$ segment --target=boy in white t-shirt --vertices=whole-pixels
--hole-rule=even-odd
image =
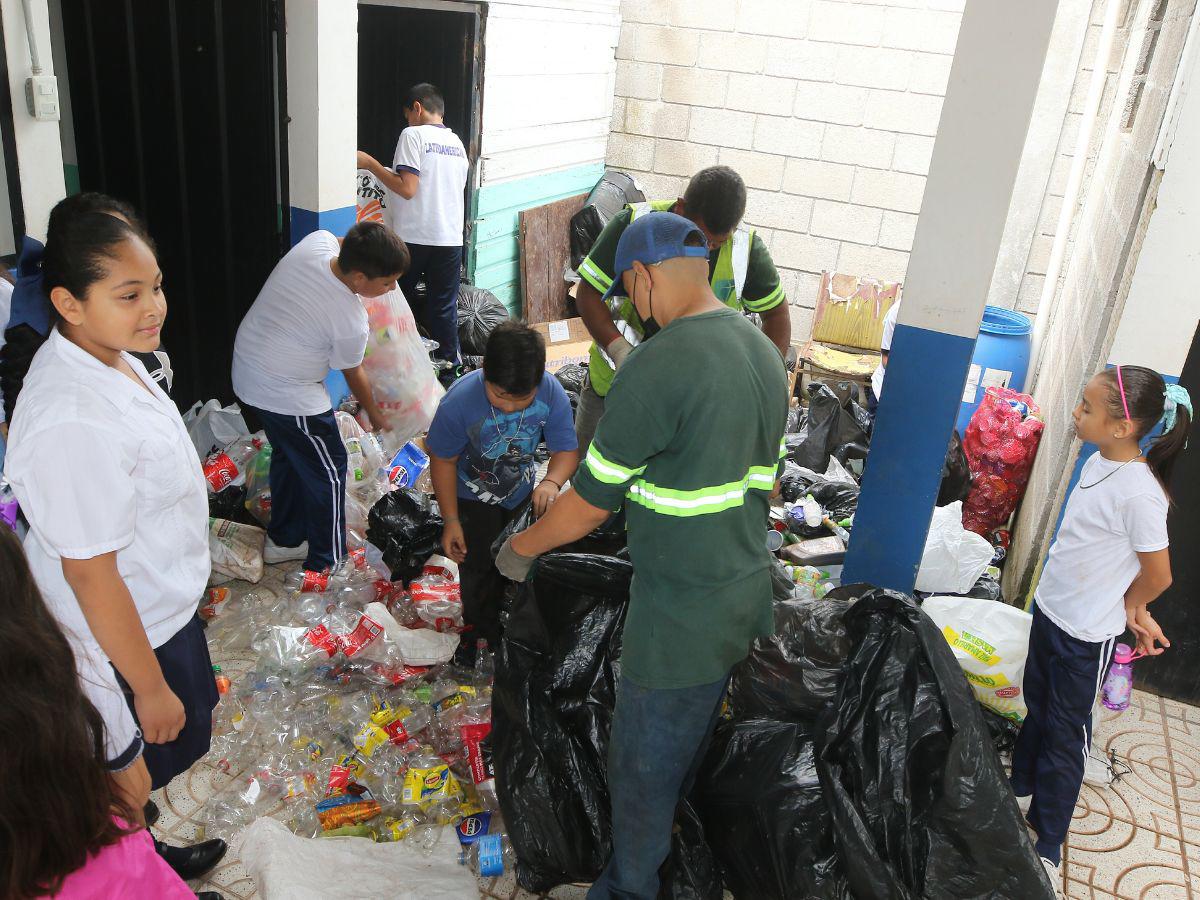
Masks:
[[[438,357],[454,362],[458,360],[457,301],[462,259],[465,190],[470,162],[460,138],[443,123],[445,104],[441,93],[432,85],[423,83],[410,88],[402,104],[408,126],[401,133],[390,170],[365,152],[358,152],[358,168],[370,171],[387,189],[385,221],[405,242],[411,254],[411,266],[399,286],[413,308],[416,319],[439,344]],[[423,278],[427,289],[425,303],[416,303],[416,286]]]
[[[360,297],[377,297],[393,289],[408,265],[408,251],[394,232],[377,222],[365,222],[355,225],[341,241],[328,231],[317,231],[301,240],[276,266],[239,327],[234,348],[232,378],[235,395],[259,417],[273,450],[269,479],[273,505],[265,557],[268,562],[305,559],[304,569],[319,572],[337,565],[346,553],[344,496],[347,456],[324,383],[331,369],[339,369],[376,429],[386,429],[385,418],[375,401],[362,366],[368,335],[368,319]]]

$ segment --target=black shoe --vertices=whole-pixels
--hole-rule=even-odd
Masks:
[[[182,879],[187,880],[198,878],[211,870],[224,856],[228,849],[225,840],[213,839],[189,846],[181,847],[170,846],[158,840],[154,841],[156,851]]]
[[[153,800],[148,800],[143,809],[145,823],[148,828],[154,825],[158,820],[160,816],[160,811],[156,804]]]

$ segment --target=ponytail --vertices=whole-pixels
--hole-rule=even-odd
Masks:
[[[1154,439],[1146,455],[1148,465],[1163,489],[1169,493],[1170,480],[1176,460],[1186,445],[1192,418],[1191,400],[1187,390],[1177,384],[1168,385],[1163,377],[1153,370],[1142,366],[1119,366],[1100,374],[1110,389],[1106,411],[1118,421],[1127,418],[1135,424],[1135,435],[1139,442],[1161,422],[1164,431]]]
[[[5,328],[5,344],[0,350],[0,389],[6,421],[11,423],[18,397],[32,360],[59,318],[49,298],[52,288],[62,286],[81,299],[93,283],[104,277],[107,268],[104,259],[112,257],[115,246],[134,235],[154,248],[137,214],[128,204],[100,193],[86,192],[68,197],[56,204],[49,216],[45,249],[31,239],[25,238],[10,319]]]

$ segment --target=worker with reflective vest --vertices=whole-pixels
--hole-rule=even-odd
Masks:
[[[615,372],[643,336],[643,323],[627,297],[602,298],[612,285],[616,248],[620,237],[631,222],[651,211],[671,211],[692,220],[700,229],[708,241],[710,281],[715,297],[733,309],[760,315],[763,331],[785,357],[792,337],[788,306],[780,279],[768,250],[753,229],[740,226],[746,205],[746,188],[740,176],[728,166],[715,166],[699,171],[690,181],[681,199],[632,204],[610,221],[578,269],[582,280],[575,299],[578,311],[593,339],[587,375],[577,410],[576,427],[581,455],[586,453],[604,409],[604,399],[612,384]]]

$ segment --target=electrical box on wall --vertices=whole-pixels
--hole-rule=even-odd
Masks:
[[[60,104],[56,76],[50,75],[34,75],[26,79],[26,93],[27,105],[30,115],[39,121],[58,121],[60,117]]]

